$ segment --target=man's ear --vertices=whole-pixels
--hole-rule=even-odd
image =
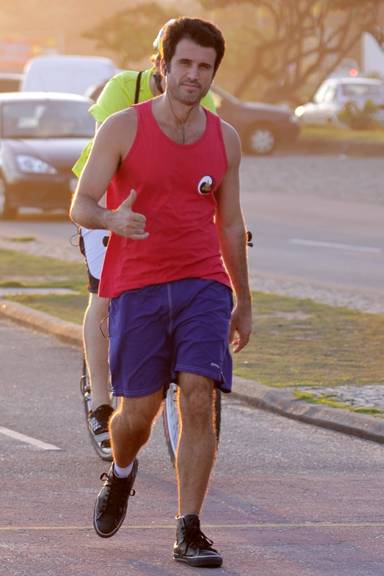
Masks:
[[[160,68],[162,76],[166,76],[168,72],[168,68],[166,63],[164,59],[162,58],[160,62]]]

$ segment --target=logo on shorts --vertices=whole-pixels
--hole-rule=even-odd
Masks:
[[[198,193],[202,195],[206,195],[212,192],[213,186],[213,182],[214,182],[212,177],[208,175],[206,175],[201,178],[198,184]]]

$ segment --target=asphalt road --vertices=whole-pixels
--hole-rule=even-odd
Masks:
[[[0,573],[9,576],[105,576],[166,576],[192,574],[191,569],[174,563],[171,558],[176,500],[175,482],[159,421],[150,442],[141,453],[136,496],[130,500],[127,520],[117,535],[107,541],[97,537],[91,526],[93,504],[100,486],[99,475],[106,467],[92,451],[86,434],[78,385],[81,359],[78,351],[54,338],[0,319],[0,349],[2,365],[0,384],[1,403],[0,452],[1,456],[0,529]],[[225,564],[216,574],[237,576],[382,576],[384,557],[383,448],[379,445],[296,422],[251,408],[226,398],[223,411],[223,427],[218,458],[203,516],[204,529],[224,555]],[[194,574],[206,574],[205,570],[195,570]]]
[[[384,191],[381,181],[381,158],[349,158],[337,156],[277,156],[263,159],[245,159],[242,173],[244,210],[249,228],[254,231],[254,249],[249,251],[250,267],[253,274],[263,274],[278,277],[287,277],[299,281],[359,291],[375,292],[384,297]]]
[[[254,233],[254,247],[249,252],[249,258],[251,275],[279,279],[290,279],[303,283],[311,282],[317,285],[371,294],[378,299],[383,300],[384,274],[384,189],[382,185],[382,158],[348,158],[341,156],[321,156],[277,155],[265,158],[245,157],[241,168],[242,199],[247,225]],[[69,247],[75,228],[63,218],[48,217],[42,220],[40,216],[28,214],[13,222],[2,222],[0,236],[38,236],[43,238],[49,246],[59,245]]]

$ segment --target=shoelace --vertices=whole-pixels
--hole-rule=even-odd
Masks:
[[[104,512],[106,508],[110,506],[118,508],[121,504],[121,492],[125,492],[125,488],[122,484],[118,484],[118,480],[115,479],[109,475],[105,472],[101,474],[100,479],[104,482],[104,486],[107,490],[101,506],[100,508],[100,512]],[[134,496],[136,492],[134,488],[131,488],[128,494],[130,496]]]
[[[192,547],[196,548],[205,549],[209,549],[214,550],[212,547],[213,541],[208,538],[200,529],[199,524],[190,524],[186,531],[185,538],[185,542],[188,548]]]

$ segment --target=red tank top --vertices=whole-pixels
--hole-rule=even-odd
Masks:
[[[152,100],[135,106],[138,115],[137,132],[133,145],[112,179],[107,192],[107,208],[116,209],[127,196],[132,188],[137,191],[137,198],[132,210],[145,215],[149,237],[144,240],[133,240],[112,234],[109,241],[102,272],[99,293],[102,297],[114,298],[126,290],[188,278],[211,279],[230,286],[230,282],[221,257],[215,219],[216,205],[215,192],[219,187],[227,168],[227,159],[221,130],[220,119],[206,110],[206,127],[201,137],[195,143],[182,145],[176,143],[163,132],[152,113]]]

